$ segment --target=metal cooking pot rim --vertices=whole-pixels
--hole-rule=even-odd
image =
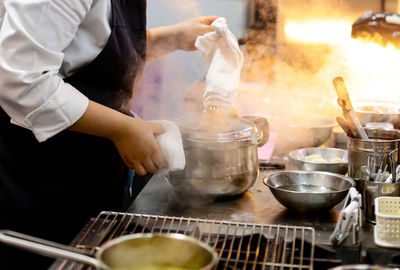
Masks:
[[[373,139],[375,138],[369,139],[367,140],[363,139],[348,137],[349,140],[359,142],[369,142],[380,143],[384,143],[399,142],[400,140],[400,130],[396,129],[392,129],[376,128],[363,128],[365,129],[369,137],[370,136],[368,131],[372,131],[371,132],[375,130],[377,131],[390,132],[394,133],[398,135],[398,138],[396,139]]]
[[[356,100],[353,102],[354,110],[358,113],[374,115],[399,115],[400,113],[400,104],[399,102],[384,100]],[[392,111],[378,112],[369,110],[371,109],[366,109],[366,107],[378,107],[383,108],[392,109]]]
[[[278,187],[273,186],[269,183],[269,179],[273,176],[281,174],[290,174],[294,173],[299,174],[313,174],[315,173],[328,175],[337,176],[349,182],[353,188],[355,185],[355,181],[352,179],[343,175],[338,174],[329,172],[321,171],[280,171],[271,174],[265,177],[263,181],[265,185],[269,187],[270,188],[277,190],[283,190]],[[285,192],[295,194],[315,194],[317,193],[306,192],[302,192],[289,190],[285,190]],[[327,191],[323,193],[325,194],[333,194],[342,192],[345,190],[350,189],[350,187],[344,189],[335,191]]]
[[[182,137],[186,140],[196,142],[231,142],[256,141],[258,136],[258,131],[256,125],[252,122],[248,120],[240,118],[231,118],[227,119],[227,130],[220,132],[212,132],[206,129],[207,128],[201,129],[208,124],[201,120],[201,116],[191,116],[175,120],[180,129],[182,134]]]
[[[101,245],[95,253],[95,258],[86,254],[82,254],[82,250],[54,242],[16,232],[7,230],[0,230],[0,242],[18,247],[50,257],[57,258],[63,258],[72,260],[90,265],[100,269],[111,270],[109,263],[105,262],[102,257],[102,254],[116,246],[117,253],[124,249],[118,248],[118,246],[124,242],[134,239],[149,238],[157,237],[169,239],[183,240],[188,241],[198,246],[204,250],[210,255],[210,260],[207,260],[207,265],[203,265],[201,269],[209,269],[218,263],[218,255],[213,248],[207,244],[191,236],[175,233],[139,233],[120,236]]]
[[[218,257],[214,249],[209,245],[193,237],[182,234],[176,233],[136,233],[134,234],[130,234],[118,237],[108,241],[101,245],[98,251],[95,255],[96,259],[103,263],[105,262],[102,258],[103,253],[114,246],[132,239],[155,238],[159,237],[162,238],[167,238],[183,240],[191,242],[201,247],[205,250],[211,255],[212,259],[208,264],[202,268],[208,268],[208,267],[216,264],[218,260]]]

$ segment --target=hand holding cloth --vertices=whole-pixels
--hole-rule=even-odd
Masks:
[[[240,80],[240,74],[243,63],[244,56],[239,47],[237,40],[228,27],[225,18],[221,17],[215,20],[211,25],[215,31],[198,37],[194,45],[201,51],[208,70],[206,77],[206,88],[204,94],[204,99],[203,103],[204,107],[213,106],[234,107]]]
[[[159,175],[164,175],[171,171],[179,170],[183,170],[185,166],[185,156],[182,141],[181,135],[180,131],[178,127],[174,122],[166,120],[157,120],[151,122],[157,123],[162,125],[165,131],[164,133],[155,136],[158,145],[162,154],[164,158],[168,164],[167,168],[161,169],[156,173]]]

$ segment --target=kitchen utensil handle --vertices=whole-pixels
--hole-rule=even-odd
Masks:
[[[104,265],[99,261],[94,258],[88,256],[80,253],[79,251],[68,246],[56,243],[42,239],[30,236],[12,231],[6,230],[0,230],[0,242],[27,250],[36,253],[49,257],[56,258],[60,258],[68,259],[88,264],[95,267],[99,269],[104,269]]]
[[[336,120],[337,122],[344,131],[348,137],[354,137],[354,135],[347,123],[346,120],[340,117],[337,117]]]
[[[349,127],[354,135],[356,132],[356,138],[360,138],[364,140],[368,140],[368,137],[364,129],[355,113],[350,99],[349,94],[342,77],[336,77],[332,80],[338,97],[338,103],[341,108],[342,106],[343,113],[346,119],[349,123]]]
[[[350,110],[349,113],[356,127],[357,131],[358,131],[361,138],[361,139],[365,140],[367,140],[369,139],[363,127],[355,113],[354,110]]]
[[[342,77],[335,77],[333,80],[333,82],[338,98],[344,100],[344,105],[345,109],[349,111],[353,109],[352,105],[347,88],[346,87],[344,81]],[[338,105],[342,107],[342,104],[340,104]]]

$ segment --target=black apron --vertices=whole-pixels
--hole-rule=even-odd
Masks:
[[[37,142],[31,131],[12,124],[7,114],[0,108],[0,228],[13,230],[62,243],[69,243],[88,221],[102,210],[122,211],[128,205],[124,205],[125,191],[129,173],[112,142],[107,139],[65,130],[41,143]],[[64,80],[72,85],[92,100],[125,113],[132,97],[134,87],[143,68],[146,50],[146,0],[112,0],[112,14],[111,35],[104,49],[90,64]],[[41,269],[51,261],[43,257],[12,249],[0,244],[0,269]]]

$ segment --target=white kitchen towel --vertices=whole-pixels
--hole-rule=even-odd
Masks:
[[[169,171],[182,170],[184,169],[186,161],[183,147],[181,135],[180,131],[178,127],[174,122],[166,120],[156,120],[151,122],[157,123],[162,125],[165,131],[163,134],[156,135],[155,137],[161,152],[164,158],[168,162],[168,167],[157,172],[158,175],[166,175]]]
[[[229,107],[233,107],[236,101],[237,93],[240,81],[240,74],[243,64],[244,57],[239,47],[237,40],[228,27],[225,18],[219,17],[210,25],[214,28],[215,32],[210,32],[202,36],[197,37],[195,45],[202,53],[206,65],[208,69],[206,77],[206,88],[204,94],[204,99],[203,103],[206,108],[211,105]]]

